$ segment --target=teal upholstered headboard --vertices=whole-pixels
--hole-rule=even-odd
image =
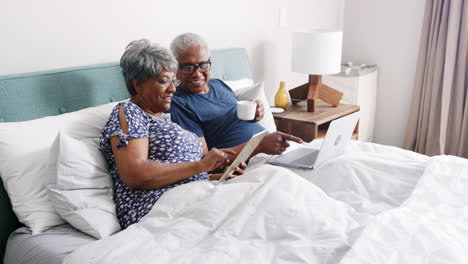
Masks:
[[[10,122],[30,120],[45,116],[56,115],[127,98],[129,97],[118,63],[88,66],[8,76],[0,76],[0,122]],[[225,80],[235,80],[252,77],[247,55],[244,49],[225,49],[212,51],[212,78],[219,78]]]
[[[106,103],[116,100],[121,100],[129,97],[118,63],[109,64],[89,66],[17,75],[0,77],[0,121],[5,122],[9,122],[29,120],[39,118],[45,116],[56,115]]]
[[[213,50],[211,53],[212,68],[211,73],[211,78],[218,78],[224,80],[237,80],[245,78],[252,78],[252,75],[247,53],[246,53],[245,49],[235,48],[230,49]]]
[[[118,100],[122,100],[129,97],[118,63],[88,66],[5,76],[0,76],[0,122],[13,122],[30,120],[46,116],[57,115]],[[252,78],[251,70],[246,51],[240,48],[215,50],[212,51],[212,78],[220,78],[224,80],[235,80],[245,78]],[[21,225],[12,211],[9,199],[2,184],[0,182],[0,261],[3,257],[7,239],[11,232]]]

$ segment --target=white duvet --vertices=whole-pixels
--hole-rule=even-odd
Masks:
[[[465,263],[468,237],[468,163],[465,159],[450,157],[439,157],[431,158],[394,148],[354,142],[348,149],[346,154],[327,163],[315,170],[293,170],[262,164],[270,157],[261,155],[252,161],[245,175],[218,185],[208,182],[196,182],[180,186],[164,194],[140,222],[115,235],[84,246],[67,256],[63,263],[346,263]]]

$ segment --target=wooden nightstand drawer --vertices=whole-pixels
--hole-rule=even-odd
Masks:
[[[277,127],[277,130],[285,133],[293,135],[302,139],[307,142],[311,141],[316,138],[317,138],[317,126],[313,124],[306,122],[296,120],[288,119],[279,119],[275,118],[275,122]]]
[[[355,105],[341,104],[335,107],[321,103],[318,104],[316,113],[306,112],[306,105],[304,101],[295,105],[289,106],[285,112],[274,115],[275,122],[277,127],[277,130],[286,133],[299,137],[308,143],[314,139],[324,137],[331,121],[350,114],[359,111],[359,106]],[[358,124],[352,137],[357,140],[358,128]]]

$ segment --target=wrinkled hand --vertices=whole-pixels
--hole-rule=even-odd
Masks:
[[[230,163],[229,156],[230,155],[235,155],[236,153],[237,152],[227,149],[223,149],[221,150],[216,148],[212,148],[202,159],[200,162],[204,171],[211,171],[221,167],[226,167],[226,165]]]
[[[247,166],[246,163],[242,162],[238,167],[236,167],[232,174],[230,176],[229,175],[227,179],[231,179],[243,174],[244,174],[244,171]],[[210,180],[218,180],[222,177],[223,173],[218,173],[214,174],[210,174]]]
[[[260,143],[259,148],[259,152],[260,152],[272,155],[278,155],[282,153],[289,147],[289,143],[286,141],[292,141],[303,144],[303,140],[297,137],[287,134],[280,132],[275,132],[268,135],[266,135]]]
[[[231,176],[229,176],[229,179],[233,178],[240,175],[244,174],[244,170],[246,169],[247,165],[245,162],[241,162],[239,165],[239,166],[236,167]]]
[[[264,108],[263,104],[260,100],[256,99],[251,99],[253,100],[249,100],[257,103],[257,106],[254,121],[259,121],[263,119],[264,115]]]

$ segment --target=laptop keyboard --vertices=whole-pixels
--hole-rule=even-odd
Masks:
[[[292,162],[292,163],[299,164],[309,166],[315,165],[314,164],[319,152],[317,151],[311,153],[301,157],[293,161]]]

